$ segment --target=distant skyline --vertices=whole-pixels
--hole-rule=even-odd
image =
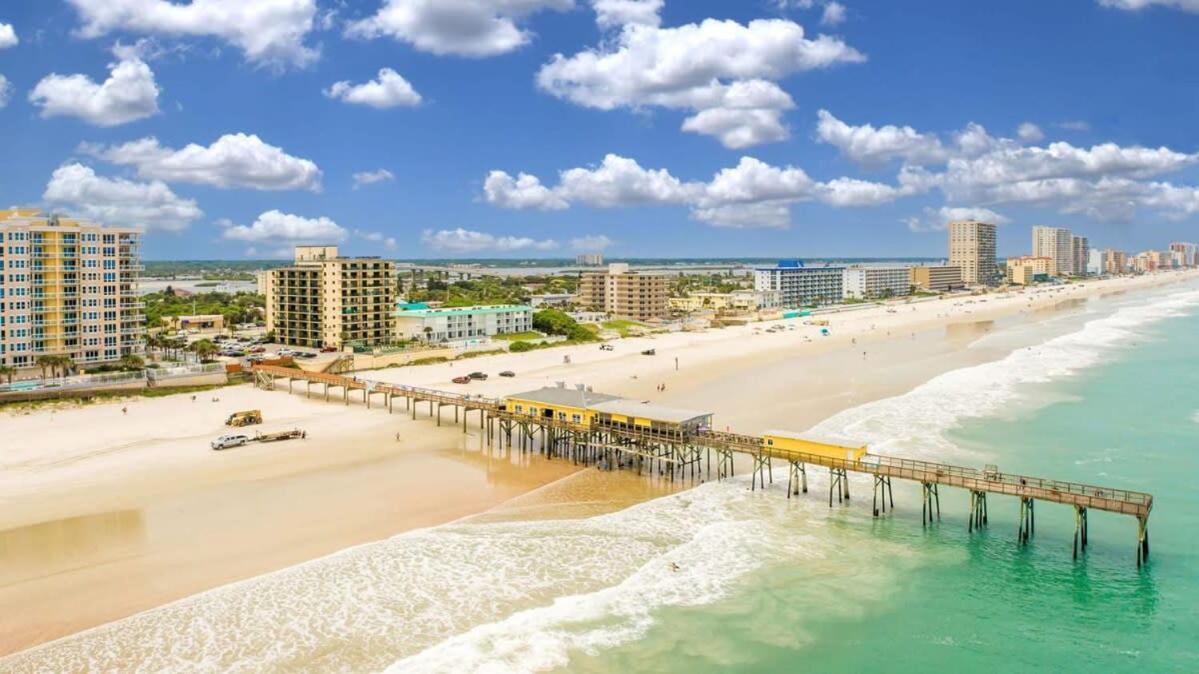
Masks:
[[[0,205],[34,206],[104,222],[147,227],[146,259],[252,259],[288,256],[295,243],[336,241],[346,252],[400,258],[566,258],[597,250],[612,258],[747,257],[946,257],[946,222],[972,216],[999,223],[999,256],[1028,254],[1033,224],[1066,227],[1090,238],[1092,247],[1136,251],[1199,238],[1199,73],[1196,66],[1199,4],[1183,0],[1093,0],[895,3],[884,0],[265,0],[13,0],[0,7],[0,116],[8,161],[0,165]]]

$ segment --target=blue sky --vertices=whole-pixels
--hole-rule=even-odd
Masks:
[[[0,204],[38,206],[108,222],[148,226],[145,249],[148,258],[240,258],[284,255],[294,242],[338,240],[349,252],[410,258],[566,256],[601,248],[612,256],[943,256],[944,224],[950,217],[978,216],[1000,221],[1000,254],[1026,253],[1031,224],[1065,225],[1091,237],[1092,247],[1161,248],[1171,240],[1199,240],[1199,0],[922,1],[846,0],[354,0],[198,0],[173,6],[161,0],[7,0],[0,9],[0,74],[4,79],[0,121],[8,161],[0,163]]]

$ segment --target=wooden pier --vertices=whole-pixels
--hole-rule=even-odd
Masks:
[[[988,495],[1014,496],[1020,499],[1019,544],[1026,544],[1035,532],[1035,503],[1039,501],[1070,505],[1075,511],[1074,557],[1086,549],[1088,512],[1095,510],[1133,516],[1137,520],[1136,559],[1139,568],[1149,557],[1148,519],[1154,501],[1151,494],[1000,472],[992,466],[981,469],[871,454],[852,460],[767,446],[761,436],[701,429],[694,430],[650,428],[592,418],[586,422],[526,414],[507,409],[503,399],[371,381],[357,377],[257,365],[252,368],[256,387],[274,390],[279,380],[286,380],[289,393],[295,382],[303,382],[305,396],[312,397],[314,384],[320,387],[316,395],[330,402],[334,390],[346,405],[358,391],[369,409],[378,395],[381,405],[394,414],[394,400],[404,400],[405,410],[415,418],[418,404],[427,403],[430,415],[441,425],[443,407],[454,408],[454,421],[467,430],[467,413],[475,412],[488,445],[514,447],[605,469],[629,468],[674,479],[702,477],[723,479],[734,475],[734,454],[744,454],[752,458],[751,489],[764,488],[773,483],[773,468],[776,462],[788,470],[787,498],[807,492],[807,470],[812,467],[828,468],[830,478],[828,498],[830,507],[850,499],[848,473],[871,475],[873,479],[873,514],[879,516],[894,506],[892,479],[906,480],[922,485],[922,522],[927,526],[940,519],[939,487],[965,488],[970,494],[969,530],[988,526]]]

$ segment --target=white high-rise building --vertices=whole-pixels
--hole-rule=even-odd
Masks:
[[[806,267],[797,260],[783,260],[775,267],[754,269],[755,290],[764,291],[779,291],[782,306],[790,308],[805,306],[814,306],[839,303],[843,297],[843,272],[845,268],[840,266],[818,267]]]
[[[1032,257],[1046,257],[1054,260],[1054,268],[1051,273],[1058,276],[1074,274],[1073,251],[1073,236],[1069,229],[1043,226],[1033,226],[1032,231]]]
[[[904,296],[910,294],[912,282],[910,268],[906,266],[878,266],[876,267],[852,267],[844,270],[843,297],[847,299],[869,299]]]

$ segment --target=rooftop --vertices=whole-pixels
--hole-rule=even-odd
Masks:
[[[511,395],[506,397],[510,399],[517,399],[553,405],[571,406],[581,408],[592,408],[601,403],[621,399],[617,396],[565,387],[544,387],[540,389]]]
[[[706,412],[668,407],[651,403],[646,403],[628,399],[618,398],[593,405],[589,408],[597,412],[649,419],[674,423],[682,423],[713,415],[713,412]]]
[[[503,313],[515,311],[532,311],[532,307],[525,305],[489,305],[447,308],[425,308],[405,309],[406,304],[400,304],[396,316],[425,318],[429,317],[474,314],[484,314]]]
[[[783,430],[769,430],[762,433],[763,436],[771,436],[834,446],[852,448],[865,448],[868,443],[843,436],[832,434],[826,434],[807,432],[798,432]]]

